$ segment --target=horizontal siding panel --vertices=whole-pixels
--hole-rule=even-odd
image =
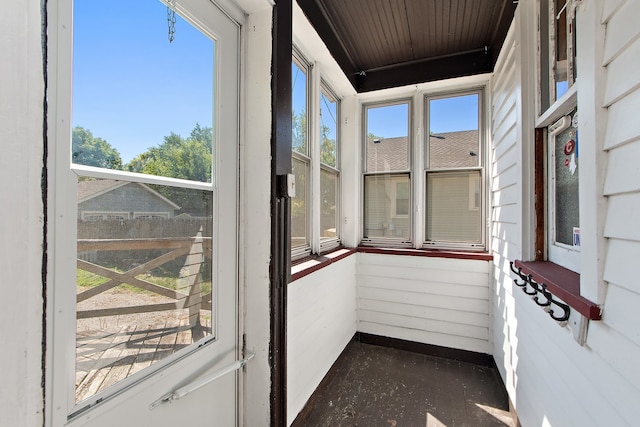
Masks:
[[[412,292],[396,291],[385,289],[362,287],[358,287],[358,299],[368,299],[380,301],[384,301],[429,307],[442,308],[449,308],[453,310],[474,312],[475,313],[489,313],[489,304],[486,300],[447,296],[423,294]]]
[[[616,413],[609,422],[601,425],[623,425],[636,426],[638,419],[638,402],[640,402],[640,391],[637,383],[633,383],[616,371],[613,365],[614,361],[606,358],[594,357],[594,361],[584,368],[590,375],[602,400],[602,405],[596,405],[598,410],[606,414],[615,411]],[[616,341],[614,332],[602,322],[591,322],[588,342],[589,346],[593,345],[596,352],[602,348],[619,352],[624,350]],[[629,354],[637,361],[640,357],[636,350],[636,354]],[[624,418],[619,420],[614,419],[620,417]]]
[[[489,341],[488,325],[482,326],[475,326],[430,319],[421,318],[375,311],[360,310],[360,323],[374,323],[384,325],[417,330],[431,332],[468,338],[472,338]]]
[[[618,12],[610,17],[607,27],[604,47],[603,62],[605,65],[609,63],[629,45],[640,36],[638,21],[640,14],[640,2],[635,0],[624,3]]]
[[[400,256],[394,255],[376,254],[358,253],[359,265],[358,274],[369,265],[379,265],[393,267],[412,267],[433,270],[441,270],[488,273],[489,269],[489,261],[462,259],[431,257]]]
[[[620,376],[633,385],[636,390],[636,395],[638,395],[638,385],[640,385],[640,365],[638,362],[640,359],[640,348],[638,344],[629,340],[607,325],[603,322],[592,322],[589,332],[588,341],[589,346],[611,365],[612,369],[616,371]]]
[[[457,336],[397,327],[366,322],[360,322],[358,329],[359,332],[406,340],[415,342],[465,350],[489,354],[490,350],[489,342],[485,340]]]
[[[500,158],[496,158],[493,168],[493,176],[500,176],[505,171],[515,166],[519,163],[519,152],[515,145],[511,145],[508,150],[504,151],[504,152]],[[515,133],[515,128],[512,128],[513,132]]]
[[[515,238],[520,235],[520,226],[518,223],[500,222],[494,222],[492,225],[492,236],[497,239],[508,241]]]
[[[622,146],[610,151],[604,185],[604,194],[607,195],[636,191],[640,191],[640,160],[640,141]],[[615,216],[613,218],[620,218]]]
[[[607,297],[604,305],[603,314],[603,320],[607,325],[616,330],[626,338],[637,345],[640,345],[640,294],[635,293],[623,288],[610,284],[607,291]]]
[[[492,221],[514,223],[514,224],[520,221],[521,213],[521,209],[519,205],[515,204],[509,205],[504,205],[496,207],[492,210]]]
[[[492,162],[494,164],[497,162],[504,162],[505,153],[516,150],[517,138],[517,132],[516,123],[511,123],[507,134],[499,141],[494,139],[494,146]]]
[[[521,195],[522,195],[517,186],[513,185],[512,186],[505,188],[498,192],[493,192],[492,202],[492,206],[494,207],[503,205],[507,205],[520,203]]]
[[[497,265],[502,262],[506,268],[510,268],[508,262],[517,259],[521,259],[522,254],[521,245],[517,242],[511,242],[503,239],[499,239],[495,238],[497,239],[493,239],[491,250],[495,257],[494,261]],[[505,276],[510,277],[510,275],[508,274]],[[500,278],[500,276],[496,276],[496,277]],[[514,239],[517,237],[513,237]]]
[[[638,111],[640,111],[640,90],[636,90],[618,101],[611,106],[608,111],[608,117],[605,138],[605,149],[611,149],[615,147],[640,138],[640,120],[638,120]]]
[[[495,87],[493,93],[492,114],[491,121],[494,128],[501,124],[506,116],[508,116],[508,111],[510,111],[516,103],[516,95],[515,88],[516,84],[515,63],[513,63],[511,67],[510,74],[494,80]]]
[[[426,271],[422,268],[410,267],[393,267],[374,265],[361,266],[358,284],[376,287],[396,288],[399,286],[420,286],[411,284],[396,284],[395,281],[407,281],[429,283],[446,286],[450,284],[455,285],[455,284],[476,287],[488,287],[489,281],[488,272],[476,272],[448,270],[432,268]]]
[[[601,21],[602,24],[606,24],[614,15],[619,9],[626,0],[604,0],[603,8],[602,12]]]
[[[488,300],[489,293],[488,290],[488,284],[486,280],[484,286],[472,286],[461,284],[443,283],[435,281],[423,281],[404,279],[391,279],[372,276],[364,278],[359,283],[359,287],[365,287],[395,291],[412,292],[429,295],[450,296],[465,298]]]
[[[608,65],[608,69],[606,81],[604,101],[604,106],[607,107],[611,105],[616,101],[640,86],[640,73],[628,71],[633,70],[637,70],[639,65],[640,51],[640,40],[635,40],[633,43]]]
[[[604,232],[605,237],[636,241],[640,243],[640,192],[618,195],[609,197],[609,201],[607,209],[607,219]]]
[[[497,176],[492,174],[493,177],[491,185],[491,191],[496,192],[502,189],[507,187],[518,183],[521,176],[520,175],[521,172],[519,168],[514,165]]]
[[[492,135],[494,147],[496,149],[501,145],[505,144],[508,146],[512,145],[518,140],[515,131],[515,126],[517,123],[517,112],[514,104],[512,104],[508,110],[504,112],[505,116],[501,117],[500,123],[492,129]],[[506,151],[504,147],[500,152]]]
[[[375,311],[408,316],[425,319],[439,320],[466,325],[485,326],[489,325],[489,317],[488,313],[475,313],[464,311],[454,310],[450,308],[427,307],[423,306],[365,299],[359,299],[358,306],[359,310]]]
[[[640,244],[637,242],[626,240],[610,239],[608,244],[604,274],[604,280],[633,292],[640,294],[640,281],[637,280],[636,263],[640,258]]]

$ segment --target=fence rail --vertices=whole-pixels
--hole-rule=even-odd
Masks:
[[[200,309],[211,303],[212,293],[202,294],[202,267],[206,258],[211,258],[212,237],[204,237],[200,231],[195,237],[112,239],[79,239],[77,243],[78,253],[93,251],[146,251],[167,250],[169,251],[123,272],[118,271],[81,259],[77,259],[77,268],[109,279],[109,281],[77,294],[78,303],[105,292],[121,284],[125,284],[174,300],[170,302],[155,304],[82,310],[77,310],[77,318],[82,319],[107,316],[111,316],[185,309],[189,309],[189,323],[192,327],[199,323]],[[158,285],[139,276],[150,275],[152,270],[186,255],[175,290]]]

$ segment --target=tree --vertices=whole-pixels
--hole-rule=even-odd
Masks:
[[[211,182],[213,165],[212,146],[213,132],[211,127],[202,127],[197,123],[186,139],[173,132],[164,137],[164,142],[158,146],[149,149],[135,158],[126,166],[129,171],[202,182]],[[151,186],[157,191],[180,206],[182,213],[187,213],[197,216],[212,216],[212,199],[210,193],[196,190],[165,186]]]
[[[134,172],[205,182],[211,182],[212,172],[212,127],[202,127],[196,124],[189,137],[185,140],[179,135],[172,132],[164,138],[164,142],[160,145],[152,148],[136,157],[127,165],[127,169]]]
[[[118,151],[102,138],[94,137],[90,131],[79,126],[75,126],[72,131],[72,162],[78,164],[118,170],[122,170],[122,160]]]

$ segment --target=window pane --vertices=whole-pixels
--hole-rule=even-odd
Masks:
[[[309,164],[306,162],[294,157],[292,160],[292,171],[295,176],[296,188],[296,196],[291,201],[291,246],[292,248],[309,246],[309,210],[307,197],[307,190],[309,174]]]
[[[366,172],[404,171],[409,170],[409,103],[404,103],[398,105],[375,107],[370,107],[366,109],[367,130],[366,153]]]
[[[322,169],[320,178],[321,204],[321,212],[320,225],[321,229],[320,238],[321,242],[325,240],[333,239],[337,237],[338,211],[336,202],[338,193],[338,175],[334,172]]]
[[[320,154],[320,160],[322,163],[333,167],[337,167],[337,108],[337,102],[322,90],[320,98],[320,139],[321,143]]]
[[[410,233],[410,217],[408,213],[408,199],[404,199],[403,188],[410,189],[410,181],[408,173],[401,175],[373,175],[365,176],[364,189],[364,238],[387,237],[409,239]],[[400,187],[400,194],[397,192]]]
[[[103,179],[78,181],[77,225],[78,229],[76,355],[76,401],[81,401],[212,333],[215,319],[215,306],[212,302],[212,257],[213,201],[211,192]]]
[[[480,191],[480,171],[466,171],[462,172],[443,172],[427,173],[426,241],[439,241],[473,243],[480,243],[482,235],[481,230],[482,220],[480,205],[481,196]]]
[[[555,68],[554,72],[556,89],[556,100],[560,98],[567,91],[569,86],[568,73],[568,46],[567,15],[567,0],[554,0],[555,4]]]
[[[292,149],[299,153],[308,154],[307,133],[307,77],[305,71],[297,64],[293,61],[292,66]]]
[[[576,128],[570,126],[555,137],[554,145],[555,199],[555,241],[571,246],[574,246],[574,228],[579,228],[580,221],[579,214],[578,143],[578,133]]]
[[[167,36],[167,7],[158,0],[138,1],[124,12],[107,1],[75,0],[74,5],[73,111],[72,163],[206,182],[212,181],[213,105],[215,43],[176,14],[175,38],[171,44]]]
[[[428,160],[427,164],[429,169],[443,169],[476,167],[480,165],[479,138],[479,94],[474,94],[460,96],[432,99],[428,101],[429,121],[429,132],[427,144]]]

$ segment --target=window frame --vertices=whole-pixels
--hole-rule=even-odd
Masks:
[[[310,202],[313,198],[311,191],[313,153],[310,135],[312,134],[311,93],[312,65],[294,45],[291,64],[295,64],[306,75],[305,90],[305,112],[306,120],[304,132],[305,132],[305,141],[306,153],[302,153],[292,148],[292,161],[298,161],[305,165],[307,176],[306,182],[304,184],[305,223],[304,228],[305,236],[305,243],[295,247],[291,244],[291,256],[292,260],[299,259],[309,255],[312,249],[312,207]],[[293,214],[291,214],[291,224],[293,228]],[[300,183],[296,183],[296,189],[300,188]],[[300,193],[296,192],[296,196]],[[293,205],[293,197],[292,202],[292,209]]]
[[[409,248],[414,246],[415,218],[412,202],[415,188],[413,168],[414,158],[414,142],[415,138],[413,129],[414,113],[415,109],[414,105],[415,99],[407,97],[398,98],[367,103],[362,103],[362,123],[361,154],[362,158],[361,167],[361,185],[362,191],[361,218],[362,224],[360,228],[361,236],[361,244],[367,246],[375,246]],[[366,179],[370,176],[388,176],[391,182],[398,181],[399,176],[406,176],[409,182],[409,211],[407,216],[400,218],[408,220],[408,234],[407,238],[401,237],[369,236],[365,237],[366,217]],[[368,117],[368,109],[397,106],[407,104],[407,168],[387,171],[368,171],[367,166]],[[391,218],[395,212],[395,200],[392,198],[389,206]]]
[[[541,175],[539,184],[540,202],[536,210],[537,221],[536,228],[535,259],[539,261],[547,261],[561,266],[579,274],[581,269],[581,248],[570,248],[562,243],[556,244],[554,235],[555,231],[555,192],[552,174],[555,165],[551,148],[554,139],[549,133],[549,127],[565,116],[574,112],[578,106],[578,81],[575,66],[577,59],[575,47],[577,32],[576,8],[578,3],[574,0],[566,0],[567,40],[567,76],[568,88],[559,98],[555,92],[554,65],[556,53],[554,44],[549,41],[548,35],[555,32],[555,11],[555,0],[539,0],[537,13],[538,27],[537,42],[539,47],[536,56],[538,70],[537,87],[537,97],[538,111],[535,126],[540,135],[540,149],[536,150],[536,173]]]
[[[488,197],[488,181],[486,169],[488,131],[485,92],[485,86],[475,86],[464,89],[434,93],[425,93],[423,97],[424,118],[423,116],[424,129],[430,129],[430,115],[429,100],[435,100],[477,94],[478,100],[477,106],[478,110],[478,162],[476,166],[468,167],[440,168],[429,169],[429,147],[431,135],[426,132],[424,134],[424,152],[422,156],[421,174],[423,193],[419,199],[424,213],[420,219],[423,223],[421,240],[423,248],[443,250],[486,251],[487,245]],[[427,190],[428,174],[435,173],[473,172],[471,171],[480,171],[480,203],[478,208],[471,208],[471,197],[469,201],[469,211],[480,210],[480,239],[476,242],[462,242],[438,240],[427,240],[428,229],[427,225],[428,199]],[[471,181],[469,181],[469,190],[471,193]]]
[[[322,78],[322,74],[319,66],[308,59],[295,44],[293,48],[292,62],[302,70],[306,72],[306,140],[307,154],[292,149],[292,161],[304,162],[307,168],[308,178],[304,188],[305,194],[307,244],[300,246],[291,249],[291,260],[295,262],[312,255],[317,255],[329,252],[341,246],[341,199],[342,189],[340,163],[341,153],[340,135],[341,125],[341,99],[326,81]],[[321,162],[321,151],[322,147],[321,132],[322,123],[320,116],[323,95],[336,104],[336,146],[335,150],[336,160],[336,166],[329,165]],[[322,206],[321,193],[322,172],[331,173],[336,179],[336,237],[322,237],[321,210]]]
[[[336,208],[335,218],[336,222],[336,236],[332,238],[324,238],[321,236],[322,232],[322,225],[320,217],[316,226],[318,234],[318,252],[323,253],[339,247],[341,244],[340,235],[341,237],[341,182],[340,163],[341,159],[340,152],[340,100],[325,80],[321,78],[320,81],[319,104],[322,102],[323,96],[336,103],[336,127],[335,150],[336,162],[335,166],[329,165],[322,162],[321,152],[322,146],[321,130],[322,122],[320,115],[322,108],[320,104],[318,107],[319,126],[318,141],[318,153],[319,177],[318,181],[320,187],[322,183],[322,171],[332,174],[336,180],[336,192],[335,196]],[[321,213],[322,200],[320,200],[321,190],[318,191],[319,197],[317,198],[318,208],[313,211]]]

